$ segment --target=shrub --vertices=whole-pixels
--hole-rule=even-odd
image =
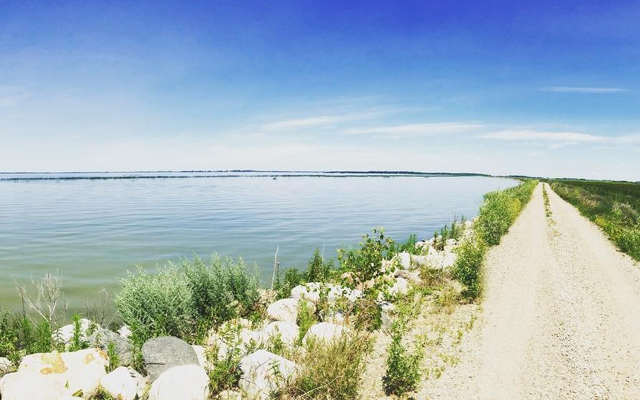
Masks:
[[[342,270],[352,273],[356,284],[365,282],[383,275],[381,268],[383,260],[393,255],[394,245],[394,241],[385,236],[383,228],[373,228],[373,236],[365,235],[359,245],[359,248],[353,249],[342,249],[338,250],[338,258],[340,262]]]
[[[483,241],[489,245],[496,245],[500,243],[500,239],[508,230],[519,214],[522,209],[528,202],[538,182],[537,180],[528,180],[517,186],[509,189],[496,191],[488,193],[484,196],[484,201],[481,207],[476,227]]]
[[[397,322],[392,325],[392,341],[388,351],[387,365],[386,372],[382,379],[385,392],[388,395],[394,395],[401,396],[408,392],[415,391],[420,380],[420,364],[424,354],[420,348],[412,354],[409,354],[401,342],[404,331],[404,327],[402,323]]]
[[[260,297],[258,280],[256,274],[249,274],[244,263],[240,258],[236,263],[230,258],[222,258],[215,255],[208,266],[200,258],[190,261],[185,260],[182,265],[188,287],[191,294],[191,300],[196,319],[203,324],[218,324],[240,316],[245,317],[257,310]]]
[[[295,287],[306,282],[304,278],[304,274],[300,273],[296,268],[288,268],[284,270],[284,277],[282,283],[280,279],[279,272],[276,278],[276,284],[274,285],[274,289],[277,293],[276,298],[279,299],[287,298],[291,295],[291,290]]]
[[[159,269],[154,276],[139,268],[137,275],[129,273],[127,277],[121,280],[121,290],[115,299],[116,306],[124,322],[130,326],[134,334],[143,342],[152,337],[166,335],[181,337],[186,337],[193,331],[194,323],[194,317],[192,295],[186,276],[175,265],[171,264]]]
[[[317,321],[316,315],[312,311],[312,310],[308,305],[306,301],[302,301],[298,303],[298,309],[297,320],[296,322],[299,327],[299,343],[302,343],[302,341],[309,328],[314,325]]]
[[[453,276],[466,287],[462,293],[466,298],[475,299],[480,295],[482,287],[482,272],[486,250],[486,246],[480,238],[475,237],[464,241],[461,244],[457,249],[457,259],[453,269]]]
[[[304,275],[304,280],[307,282],[325,282],[329,280],[332,276],[334,269],[334,264],[333,260],[325,262],[318,248],[316,248],[313,257],[309,260],[307,269]]]

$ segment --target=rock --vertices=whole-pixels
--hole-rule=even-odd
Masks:
[[[153,383],[149,392],[149,400],[206,400],[209,395],[209,378],[205,370],[201,367],[197,365],[183,365],[179,366],[175,366],[163,372]]]
[[[304,299],[316,303],[319,301],[320,296],[321,284],[314,282],[310,282],[305,284],[294,287],[291,291],[291,297],[295,299]]]
[[[321,292],[326,291],[327,299],[331,304],[341,298],[345,298],[351,302],[354,302],[357,298],[362,296],[362,292],[358,290],[352,290],[348,288],[333,284],[314,282],[310,282],[303,285],[299,285],[293,288],[291,292],[291,297],[295,299],[301,299],[316,303],[320,300]]]
[[[130,340],[118,334],[107,329],[98,329],[88,338],[89,346],[95,348],[99,348],[108,353],[109,344],[113,343],[113,349],[119,360],[119,365],[126,366],[131,365],[133,358],[133,345]]]
[[[40,384],[61,395],[71,395],[80,391],[87,397],[97,395],[100,379],[106,375],[106,369],[109,364],[106,355],[99,349],[87,349],[74,352],[64,353],[53,352],[28,355],[23,359],[15,376],[11,378],[12,385],[19,385],[29,380],[20,375],[28,375],[28,379],[35,379]],[[6,394],[3,391],[3,400]]]
[[[214,366],[213,365],[209,360],[207,356],[207,350],[202,346],[196,345],[192,345],[192,347],[196,353],[198,360],[198,365],[204,368],[205,370],[210,371],[212,370]]]
[[[395,277],[399,277],[405,279],[409,282],[414,285],[418,285],[422,283],[422,280],[420,276],[420,272],[418,271],[411,271],[402,269],[398,269],[395,273]]]
[[[296,364],[282,357],[264,350],[259,350],[251,354],[242,358],[240,362],[240,367],[242,371],[242,376],[238,385],[250,399],[267,399],[271,393],[279,388],[295,375],[297,368]]]
[[[13,368],[13,364],[9,359],[2,357],[0,357],[0,376],[1,376],[7,373]]]
[[[63,344],[66,348],[70,344],[74,336],[75,330],[74,324],[69,324],[60,328],[53,332],[52,338],[55,342]],[[80,339],[83,341],[87,341],[87,333],[90,329],[92,322],[89,320],[84,318],[80,320]]]
[[[259,331],[254,331],[243,328],[239,331],[221,331],[211,334],[207,340],[208,345],[217,348],[217,356],[218,360],[222,359],[227,357],[230,351],[235,351],[238,356],[243,356],[247,353],[247,349],[261,343],[263,339],[263,333]]]
[[[130,329],[127,325],[123,325],[123,326],[119,328],[117,333],[121,336],[125,338],[129,338],[132,334],[132,333]]]
[[[401,269],[408,270],[412,270],[428,264],[429,260],[427,256],[417,255],[413,255],[406,252],[396,254],[396,258],[398,261]]]
[[[243,398],[242,394],[238,391],[232,390],[227,390],[220,392],[217,397],[218,399],[223,400],[242,400]]]
[[[151,339],[144,343],[142,347],[142,355],[147,373],[152,383],[164,372],[173,367],[187,365],[199,366],[197,355],[195,351],[189,344],[182,340],[174,337],[158,337],[160,338]]]
[[[441,264],[442,269],[449,268],[453,266],[454,266],[457,259],[457,254],[456,254],[452,252],[445,252]]]
[[[405,295],[409,292],[410,286],[407,280],[401,277],[397,277],[399,278],[395,278],[395,281],[393,285],[388,289],[388,293],[393,296],[400,295]]]
[[[135,400],[136,396],[142,399],[146,385],[146,380],[137,371],[124,367],[120,367],[100,379],[100,388],[115,399],[122,400]]]
[[[388,302],[383,302],[379,304],[381,311],[382,328],[388,329],[392,326],[393,320],[393,315],[396,309],[392,303]]]
[[[264,328],[263,333],[263,341],[267,341],[278,336],[279,335],[282,342],[289,345],[293,345],[297,341],[299,337],[299,328],[294,322],[275,321],[270,323]]]
[[[349,332],[348,328],[344,327],[344,326],[328,322],[321,322],[310,327],[303,339],[304,343],[306,343],[311,340],[316,340],[320,341],[329,342],[340,338],[345,333]]]
[[[270,319],[278,321],[285,321],[289,322],[296,323],[298,312],[298,306],[299,302],[305,300],[290,298],[282,299],[275,302],[270,305],[267,310],[267,313]],[[308,307],[310,307],[313,313],[315,311],[315,307],[312,302],[307,302]]]
[[[69,390],[65,388],[65,378],[61,375],[44,375],[39,373],[29,372],[18,372],[5,375],[0,382],[0,394],[3,400],[58,400],[59,398],[68,394]]]

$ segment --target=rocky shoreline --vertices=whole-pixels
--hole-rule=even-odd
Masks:
[[[100,327],[86,319],[80,320],[80,332],[75,332],[78,325],[67,325],[55,331],[53,338],[68,349],[73,336],[79,334],[89,348],[71,352],[54,352],[28,355],[15,367],[8,359],[0,359],[0,371],[7,373],[0,379],[0,392],[2,400],[23,400],[32,399],[49,400],[110,398],[126,400],[142,399],[157,400],[210,398],[209,377],[216,363],[232,354],[240,358],[239,367],[240,378],[237,387],[216,394],[216,398],[231,399],[250,398],[265,399],[291,381],[302,367],[295,362],[267,350],[274,343],[284,347],[291,353],[304,352],[309,343],[329,343],[342,340],[358,333],[354,316],[346,312],[375,282],[371,280],[357,285],[352,289],[335,283],[311,282],[296,286],[291,290],[290,297],[272,301],[266,309],[267,318],[257,324],[241,318],[229,321],[210,331],[203,343],[192,344],[175,337],[158,337],[146,341],[142,347],[143,371],[137,371],[131,367],[133,346],[128,326],[123,326],[116,332]],[[382,329],[389,328],[396,316],[396,303],[422,282],[421,271],[427,269],[444,275],[456,264],[458,240],[448,239],[441,250],[436,249],[436,238],[414,244],[418,254],[402,252],[382,262],[379,279],[386,282],[386,289],[379,292],[376,301],[381,311]],[[297,322],[301,308],[314,313],[321,301],[325,310],[321,319],[306,329],[303,335]],[[466,221],[460,241],[473,235],[473,221]],[[270,290],[263,290],[261,295],[267,299],[276,297]],[[349,275],[342,275],[342,279],[349,279]]]

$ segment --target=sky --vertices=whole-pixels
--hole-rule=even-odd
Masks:
[[[549,1],[376,1],[270,0],[110,1],[74,0],[54,1],[0,0],[0,171],[90,171],[255,169],[266,170],[407,170],[640,180],[640,1],[553,0]]]

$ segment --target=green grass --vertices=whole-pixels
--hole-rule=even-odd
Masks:
[[[558,180],[550,182],[552,189],[562,198],[575,206],[581,213],[599,226],[620,249],[636,260],[640,260],[640,184],[627,182],[568,180]]]

